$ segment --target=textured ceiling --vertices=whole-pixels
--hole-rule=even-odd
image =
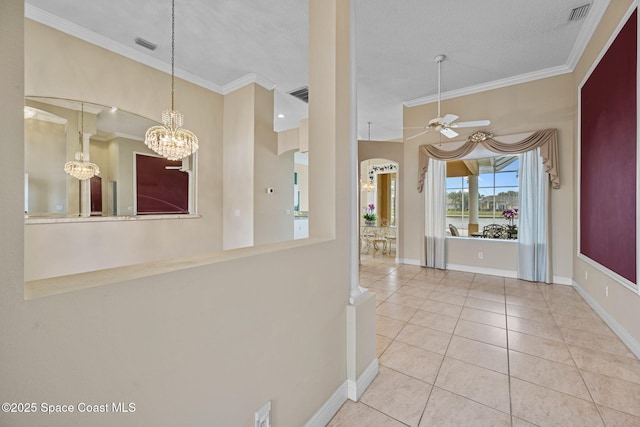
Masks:
[[[371,121],[371,139],[384,140],[402,137],[402,103],[432,100],[437,91],[437,68],[432,59],[439,54],[447,54],[447,59],[442,65],[442,89],[445,93],[503,84],[524,75],[541,76],[570,71],[610,0],[593,0],[589,15],[577,22],[568,22],[569,11],[591,0],[455,0],[356,0],[356,47],[359,137],[368,138],[368,122]],[[306,115],[306,105],[285,93],[307,84],[307,56],[308,0],[176,0],[176,74],[219,91],[251,73],[274,83],[276,91],[276,114],[283,113],[287,118],[275,120],[276,131],[296,126],[298,120]],[[86,39],[109,40],[109,46],[135,59],[152,64],[169,63],[171,43],[171,1],[145,0],[26,0],[27,16]],[[137,36],[159,45],[152,53],[133,43]]]

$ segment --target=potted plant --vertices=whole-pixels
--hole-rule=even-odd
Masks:
[[[366,209],[365,207],[365,213],[363,216],[366,225],[371,226],[375,226],[376,224],[377,217],[375,213],[374,214],[375,206],[372,202],[371,205],[370,203]]]
[[[518,215],[518,208],[512,209],[503,210],[502,216],[510,223],[506,227],[510,238],[517,238],[518,231],[517,226],[514,222]]]

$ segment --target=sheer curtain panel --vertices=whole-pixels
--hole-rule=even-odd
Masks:
[[[424,266],[442,269],[446,268],[445,256],[446,214],[446,162],[430,158],[424,186],[425,190],[425,259]]]

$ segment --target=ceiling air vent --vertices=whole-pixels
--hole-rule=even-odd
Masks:
[[[298,89],[288,92],[288,93],[296,98],[297,98],[306,103],[308,103],[309,91],[309,90],[308,86],[305,86]]]
[[[157,47],[157,45],[142,38],[138,37],[136,38],[135,39],[135,43],[143,47],[152,51],[154,51]]]
[[[577,21],[585,17],[587,14],[591,5],[590,3],[575,8],[571,10],[570,15],[568,21],[570,22]]]

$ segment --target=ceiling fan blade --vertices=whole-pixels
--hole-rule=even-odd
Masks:
[[[410,140],[416,138],[429,132],[432,129],[426,129],[428,130],[424,130],[424,131],[414,135],[407,138],[404,139],[406,140]]]
[[[442,134],[449,138],[453,138],[458,136],[459,134],[447,127],[443,127],[440,131]]]
[[[478,121],[459,122],[457,123],[453,124],[450,126],[456,128],[471,127],[477,127],[488,126],[491,124],[490,120],[480,120]]]
[[[452,114],[448,114],[444,116],[440,122],[441,123],[448,126],[449,125],[454,121],[459,118],[459,116]]]
[[[425,126],[418,126],[414,127],[403,127],[403,129],[426,129],[429,127]]]

